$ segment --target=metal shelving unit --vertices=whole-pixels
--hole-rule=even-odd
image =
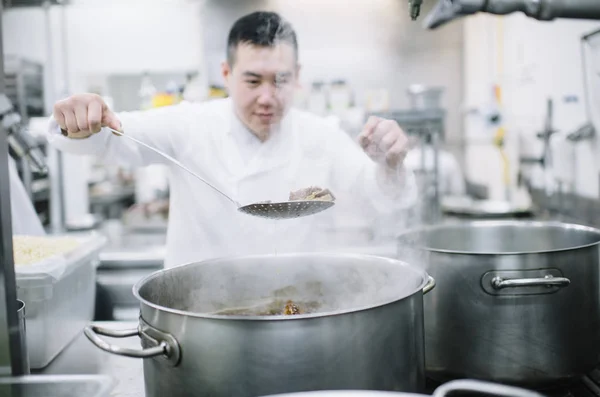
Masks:
[[[418,86],[411,86],[407,92],[411,103],[411,108],[406,110],[397,110],[381,113],[373,113],[372,115],[394,120],[398,123],[409,136],[415,136],[418,140],[418,147],[421,152],[421,165],[419,169],[415,170],[420,196],[423,200],[421,206],[421,221],[425,223],[434,223],[438,221],[441,214],[440,205],[439,178],[439,156],[440,142],[445,138],[445,123],[446,111],[441,107],[440,97],[443,90],[439,88]],[[429,145],[433,150],[433,168],[426,167],[426,150]]]
[[[45,111],[44,106],[44,69],[42,64],[14,56],[5,56],[4,62],[6,93],[9,98],[14,104],[24,123],[26,123],[30,117],[39,117],[44,116]]]

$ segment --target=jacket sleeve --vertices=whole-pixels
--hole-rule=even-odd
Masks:
[[[362,204],[367,205],[378,214],[387,213],[392,213],[398,210],[407,209],[416,204],[418,195],[417,186],[413,172],[404,166],[400,168],[396,174],[391,177],[386,176],[384,168],[371,160],[363,151],[357,143],[353,141],[349,135],[340,129],[336,129],[331,135],[328,145],[331,149],[334,160],[332,171],[332,178],[337,188],[351,195]]]
[[[192,104],[183,103],[178,105],[144,111],[118,113],[117,116],[121,122],[123,132],[174,157],[186,143],[189,132],[186,121],[190,113]],[[112,134],[108,129],[104,128],[98,133],[84,139],[73,139],[63,136],[57,123],[52,116],[49,122],[48,140],[51,145],[64,152],[80,155],[93,155],[99,157],[106,162],[120,165],[141,166],[167,162],[163,158],[154,152],[128,139]]]

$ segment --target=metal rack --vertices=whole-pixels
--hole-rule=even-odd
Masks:
[[[418,138],[418,146],[421,151],[421,164],[419,169],[415,171],[419,187],[419,192],[422,199],[421,220],[426,223],[435,223],[441,215],[440,198],[439,155],[440,143],[445,135],[445,123],[446,111],[442,109],[439,101],[443,90],[437,87],[426,87],[418,85],[409,87],[408,94],[411,104],[411,110],[400,110],[371,114],[396,121],[408,135]],[[433,168],[429,170],[426,164],[426,150],[429,145],[433,151]]]
[[[23,121],[26,123],[30,117],[40,117],[45,115],[44,100],[44,71],[43,66],[39,63],[15,56],[5,56],[4,59],[6,94],[15,106]]]

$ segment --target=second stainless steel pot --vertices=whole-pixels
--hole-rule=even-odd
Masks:
[[[600,349],[599,229],[553,222],[481,221],[461,224],[444,224],[404,233],[400,238],[399,258],[424,263],[426,271],[438,281],[438,287],[425,298],[426,364],[427,373],[433,378],[442,381],[454,378],[468,377],[535,387],[545,387],[583,375],[597,366]]]
[[[86,336],[99,347],[113,353],[144,358],[145,387],[147,397],[204,395],[241,397],[314,390],[362,389],[419,392],[424,386],[423,293],[433,288],[434,282],[424,271],[392,259],[352,254],[286,254],[217,259],[173,268],[155,273],[136,285],[133,293],[142,303],[139,329],[116,332],[94,327],[85,329]],[[319,307],[316,312],[292,316],[238,315],[214,314],[228,308],[257,305],[273,299],[292,300],[299,303],[316,302]],[[120,337],[140,335],[144,348],[140,351],[126,350],[105,342],[97,334]]]

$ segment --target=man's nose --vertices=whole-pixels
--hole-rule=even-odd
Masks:
[[[263,84],[260,89],[261,90],[258,97],[258,103],[262,105],[273,105],[276,100],[277,94],[277,90],[274,84]]]

